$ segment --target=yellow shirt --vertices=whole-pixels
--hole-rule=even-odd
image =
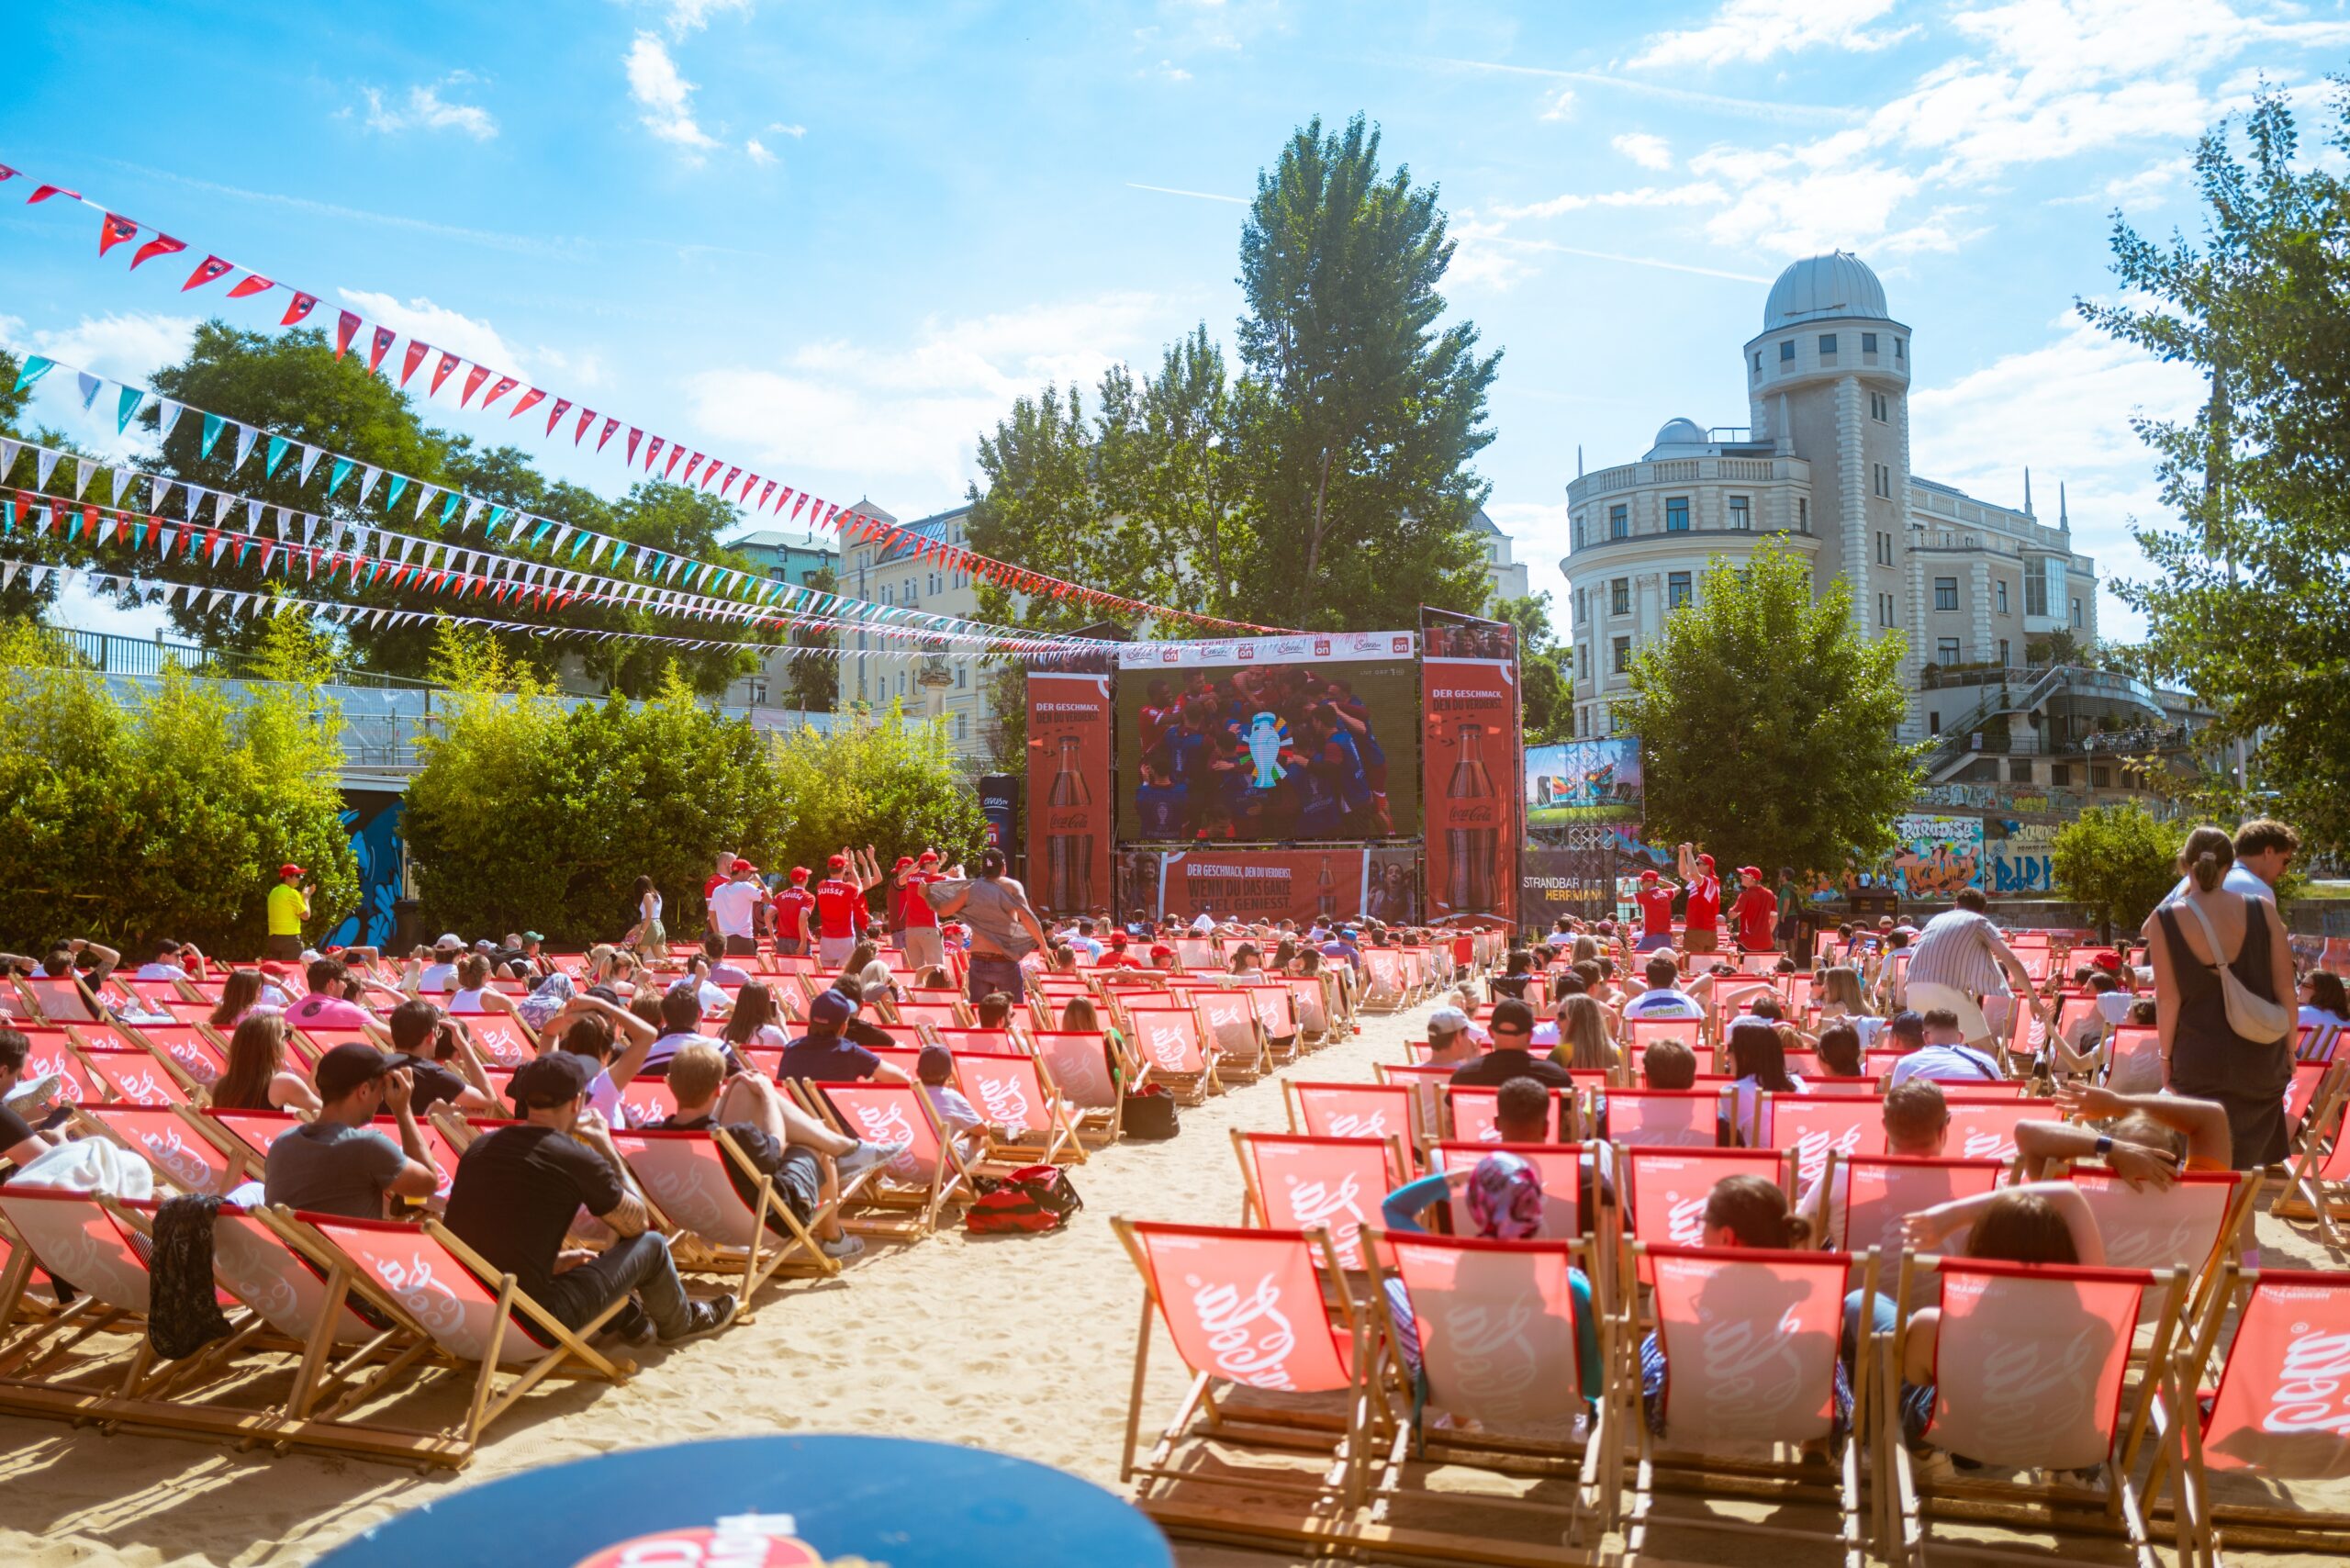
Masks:
[[[286,935],[298,936],[301,933],[307,900],[295,883],[282,881],[267,894],[267,932],[271,936]]]

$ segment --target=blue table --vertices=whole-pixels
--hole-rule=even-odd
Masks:
[[[791,1516],[793,1534],[825,1558],[856,1555],[897,1568],[972,1568],[978,1564],[1017,1563],[1027,1568],[1173,1568],[1169,1547],[1151,1521],[1113,1494],[1057,1469],[985,1450],[909,1439],[845,1436],[730,1438],[625,1451],[543,1468],[456,1491],[415,1507],[324,1555],[322,1568],[569,1568],[624,1541],[666,1531],[711,1528],[744,1516]]]

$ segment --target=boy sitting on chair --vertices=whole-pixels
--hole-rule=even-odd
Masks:
[[[711,1045],[695,1043],[681,1047],[667,1065],[666,1081],[678,1109],[655,1126],[659,1130],[705,1130],[715,1125],[723,1128],[760,1173],[770,1178],[777,1199],[805,1226],[822,1211],[815,1233],[825,1254],[835,1259],[853,1259],[864,1250],[861,1239],[845,1235],[831,1207],[838,1194],[838,1170],[845,1166],[852,1172],[902,1154],[903,1145],[878,1146],[830,1132],[789,1106],[779,1092],[758,1075],[744,1073],[727,1079],[725,1058]],[[756,1205],[756,1192],[744,1173],[730,1161],[727,1174],[746,1204]],[[789,1227],[771,1218],[768,1228],[789,1236]]]

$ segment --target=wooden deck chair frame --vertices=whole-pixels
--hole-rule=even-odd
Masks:
[[[1196,1009],[1187,1004],[1146,1008],[1121,1005],[1119,1011],[1125,1025],[1123,1031],[1148,1068],[1149,1081],[1166,1088],[1180,1105],[1201,1105],[1213,1093],[1221,1093],[1225,1088],[1213,1037],[1200,1021]],[[1161,1014],[1173,1014],[1188,1018],[1198,1037],[1203,1066],[1197,1072],[1166,1068],[1152,1056],[1142,1035],[1146,1021]]]
[[[1268,1036],[1251,1003],[1237,992],[1216,986],[1213,999],[1196,992],[1188,1002],[1214,1061],[1217,1079],[1227,1082],[1252,1083],[1274,1070]],[[1237,1050],[1226,1047],[1227,1035],[1210,1021],[1209,1008],[1231,1008],[1237,996],[1240,1003],[1237,1011],[1247,1014],[1245,1020],[1235,1020],[1236,1025],[1245,1022],[1247,1037],[1245,1047]]]
[[[1263,1188],[1263,1171],[1257,1156],[1259,1146],[1332,1146],[1364,1154],[1375,1149],[1382,1155],[1385,1184],[1377,1193],[1310,1193],[1309,1200],[1326,1216],[1355,1202],[1359,1236],[1372,1229],[1379,1217],[1379,1204],[1387,1193],[1411,1180],[1414,1167],[1401,1137],[1347,1139],[1292,1133],[1248,1131],[1234,1127],[1229,1134],[1245,1184],[1240,1226],[1277,1230],[1297,1228],[1329,1229],[1326,1225],[1276,1224]],[[1367,1260],[1342,1276],[1352,1285],[1368,1286],[1372,1275],[1360,1239],[1357,1253]],[[1343,1261],[1343,1249],[1333,1237],[1332,1252]]]
[[[927,1182],[919,1188],[893,1179],[886,1169],[877,1166],[860,1190],[861,1207],[842,1207],[841,1223],[847,1233],[901,1241],[916,1241],[935,1232],[939,1216],[949,1204],[976,1192],[973,1172],[918,1086],[906,1086],[906,1096],[928,1127],[937,1148]],[[783,1086],[797,1097],[802,1108],[842,1135],[862,1139],[862,1129],[850,1126],[823,1091],[829,1089],[857,1090],[875,1086],[868,1083],[828,1084],[793,1078]]]
[[[1388,1232],[1366,1226],[1363,1245],[1376,1270],[1379,1305],[1411,1293],[1393,1248],[1397,1244],[1482,1256],[1548,1256],[1582,1270],[1592,1282],[1604,1387],[1578,1391],[1593,1406],[1579,1439],[1514,1436],[1482,1423],[1429,1427],[1424,1379],[1409,1379],[1397,1355],[1382,1358],[1382,1371],[1393,1381],[1386,1400],[1397,1412],[1396,1427],[1371,1489],[1368,1529],[1381,1544],[1374,1556],[1407,1555],[1414,1561],[1535,1565],[1590,1563],[1596,1539],[1613,1526],[1622,1484],[1621,1406],[1605,1372],[1617,1361],[1612,1344],[1616,1327],[1598,1291],[1592,1246],[1583,1239],[1516,1242]],[[1393,1522],[1404,1508],[1430,1503],[1471,1517],[1486,1512],[1555,1529],[1556,1543],[1451,1528],[1439,1531],[1406,1528]],[[1427,1471],[1453,1465],[1515,1480],[1560,1482],[1572,1488],[1568,1500],[1428,1489]]]
[[[2339,1249],[2350,1244],[2335,1220],[2350,1218],[2350,1058],[2330,1067],[2295,1137],[2295,1147],[2285,1181],[2268,1204],[2268,1214],[2286,1219],[2312,1222],[2327,1245]]]
[[[1107,1103],[1085,1103],[1065,1095],[1070,1126],[1080,1145],[1091,1151],[1116,1144],[1123,1133],[1123,1106],[1127,1094],[1145,1079],[1147,1069],[1139,1065],[1130,1053],[1110,1044],[1107,1031],[1093,1031],[1098,1042],[1094,1049],[1119,1055],[1121,1071],[1110,1072],[1108,1057],[1104,1055],[1101,1070],[1110,1085]],[[1090,1032],[1063,1030],[1057,1027],[1033,1031],[1030,1037],[1035,1053],[1045,1064],[1058,1089],[1069,1075],[1055,1068],[1051,1053],[1066,1049],[1084,1048],[1081,1043],[1065,1047],[1060,1042]]]
[[[1087,1163],[1089,1156],[1068,1113],[1065,1100],[1044,1060],[1026,1048],[1002,1052],[955,1052],[957,1086],[962,1086],[964,1062],[973,1062],[973,1072],[985,1072],[985,1062],[1000,1060],[1025,1063],[1025,1070],[1034,1073],[1043,1126],[1031,1126],[1009,1138],[988,1137],[986,1154],[976,1163],[1021,1165]],[[967,1097],[990,1126],[995,1126],[990,1101],[966,1093]]]
[[[1360,1529],[1355,1516],[1366,1495],[1369,1457],[1394,1417],[1382,1397],[1388,1385],[1379,1362],[1386,1343],[1369,1316],[1347,1292],[1315,1304],[1341,1323],[1353,1381],[1343,1396],[1343,1415],[1221,1398],[1245,1385],[1194,1369],[1176,1409],[1146,1453],[1141,1447],[1153,1325],[1165,1323],[1155,1274],[1141,1234],[1216,1235],[1220,1227],[1150,1224],[1113,1216],[1110,1223],[1137,1270],[1143,1285],[1119,1478],[1136,1487],[1132,1503],[1170,1536],[1326,1555],[1345,1551]],[[1213,1468],[1186,1468],[1181,1462],[1208,1443],[1325,1459],[1319,1479],[1304,1479],[1306,1473],[1222,1474]],[[1248,1232],[1251,1238],[1286,1240],[1318,1256],[1321,1279],[1342,1277],[1326,1230]]]
[[[1842,1551],[1845,1568],[1863,1568],[1874,1525],[1860,1468],[1870,1440],[1867,1422],[1872,1407],[1868,1348],[1864,1332],[1852,1371],[1854,1398],[1852,1428],[1827,1469],[1806,1462],[1804,1445],[1775,1442],[1766,1455],[1714,1454],[1654,1435],[1644,1416],[1639,1366],[1634,1354],[1612,1362],[1636,1458],[1625,1532],[1627,1563],[1646,1559],[1650,1529],[1659,1527],[1808,1541],[1832,1540]],[[1843,1319],[1844,1277],[1857,1269],[1862,1298],[1860,1326],[1869,1323],[1879,1287],[1879,1256],[1874,1248],[1856,1255],[1832,1251],[1727,1250],[1640,1244],[1630,1249],[1628,1272],[1636,1275],[1656,1262],[1685,1258],[1727,1263],[1782,1259],[1809,1267],[1841,1260],[1837,1290],[1840,1320]],[[1835,1510],[1837,1524],[1831,1532],[1719,1515],[1654,1514],[1659,1492],[1755,1503],[1806,1504]],[[1637,1347],[1628,1319],[1621,1335],[1627,1352]]]
[[[2232,1370],[2219,1350],[2224,1325],[2232,1316],[2240,1326],[2261,1287],[2293,1289],[2317,1286],[2350,1304],[2350,1279],[2340,1273],[2244,1269],[2232,1260],[2221,1271],[2221,1285],[2207,1303],[2188,1349],[2174,1360],[2152,1423],[2153,1458],[2143,1491],[2157,1521],[2167,1516],[2182,1566],[2221,1568],[2222,1546],[2326,1554],[2350,1540],[2350,1508],[2305,1509],[2216,1500],[2207,1469],[2202,1391],[2209,1378],[2215,1401]],[[2338,1332],[2319,1337],[2323,1370],[2316,1384],[2301,1379],[2302,1412],[2323,1411],[2341,1361]],[[2172,1496],[2160,1496],[2166,1484]]]
[[[862,1189],[870,1173],[864,1170],[842,1181],[836,1197],[803,1224],[775,1192],[773,1179],[757,1170],[738,1142],[723,1126],[712,1126],[701,1136],[691,1130],[635,1129],[612,1135],[636,1179],[636,1185],[671,1241],[672,1256],[680,1272],[718,1274],[734,1279],[739,1322],[752,1319],[756,1290],[781,1273],[832,1279],[841,1274],[843,1264],[825,1253],[813,1229]],[[684,1141],[705,1135],[714,1153],[714,1202],[737,1208],[752,1221],[747,1247],[715,1238],[681,1219],[679,1194],[666,1176],[667,1164],[648,1157],[655,1139]],[[756,1202],[746,1203],[727,1174],[731,1169],[755,1188]],[[770,1217],[782,1223],[784,1235],[769,1226]]]
[[[261,1168],[244,1146],[210,1127],[194,1106],[185,1104],[165,1106],[106,1105],[74,1108],[73,1123],[84,1135],[105,1138],[146,1161],[158,1177],[174,1190],[221,1197],[244,1181],[260,1178]],[[171,1126],[185,1131],[185,1144],[200,1151],[194,1157],[209,1166],[202,1152],[218,1157],[222,1170],[203,1185],[196,1182],[194,1167],[185,1162],[174,1163],[167,1154],[125,1135],[96,1112],[122,1112],[162,1116]]]
[[[2119,1390],[2108,1452],[2099,1465],[2103,1494],[2051,1484],[1989,1480],[1922,1481],[1903,1435],[1897,1402],[1904,1346],[1914,1319],[1912,1288],[1920,1269],[1937,1270],[1945,1292],[1953,1274],[2071,1278],[2116,1283],[2133,1281],[2161,1296],[2146,1362],[2154,1369],[2170,1365],[2187,1290],[2187,1271],[2109,1270],[2019,1264],[1904,1253],[1895,1293],[1896,1326],[1877,1344],[1874,1479],[1879,1505],[1880,1554],[1886,1562],[1925,1568],[1936,1518],[2012,1526],[2038,1534],[2120,1537],[2141,1568],[2159,1568],[2139,1491],[2131,1479],[2132,1462],[2150,1424],[2163,1380],[2157,1375],[2141,1376],[2133,1394],[2127,1386],[2128,1346],[2134,1322],[2113,1325],[2124,1345],[2124,1383]],[[1971,1540],[1941,1544],[1976,1558],[2043,1565],[2051,1560],[2044,1552],[2014,1551]]]

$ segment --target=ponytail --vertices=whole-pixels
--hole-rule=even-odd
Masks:
[[[2199,890],[2207,893],[2219,890],[2235,857],[2232,842],[2221,828],[2208,825],[2197,828],[2188,836],[2180,856],[2180,863]]]

